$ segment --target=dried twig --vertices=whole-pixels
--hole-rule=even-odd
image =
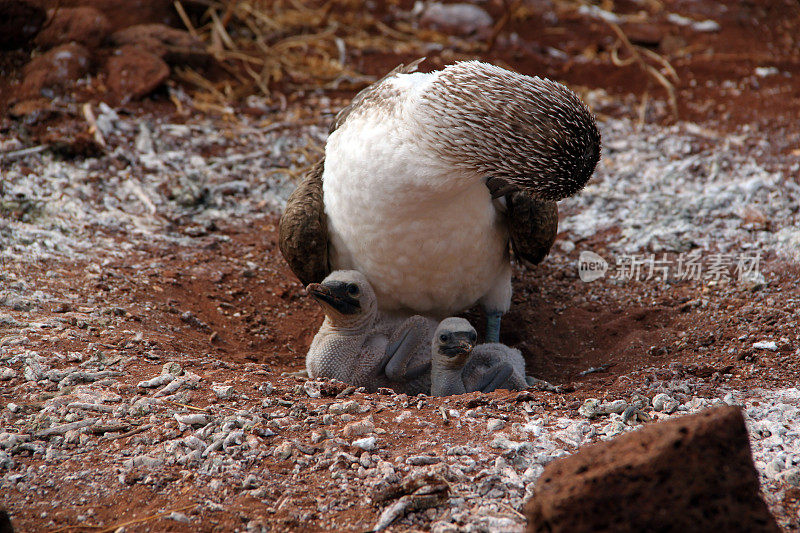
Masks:
[[[121,522],[102,530],[101,533],[111,533],[122,527],[147,522],[161,517],[167,514],[170,514],[174,512],[178,512],[192,508],[197,506],[199,504],[192,504],[186,506],[170,509],[145,517]]]
[[[176,11],[178,12],[179,16],[189,32],[194,38],[199,38],[198,34],[196,30],[192,24],[187,14],[179,0],[175,0],[173,3]]]
[[[0,153],[0,161],[7,160],[12,160],[29,155],[36,154],[45,151],[51,147],[48,145],[38,145],[40,146],[31,147],[23,149],[12,151],[4,152]]]
[[[106,143],[100,130],[97,125],[95,116],[93,112],[91,103],[86,102],[82,107],[82,111],[85,118],[90,127],[88,132],[93,135],[95,142],[102,147],[106,147]]]
[[[644,95],[643,95],[641,103],[639,107],[638,113],[637,130],[641,130],[642,127],[645,121],[646,116],[646,112],[647,106],[649,102],[649,92],[645,91]]]
[[[603,19],[611,28],[631,55],[632,59],[647,73],[654,78],[667,92],[669,100],[673,113],[676,118],[678,114],[676,93],[673,85],[666,77],[653,67],[645,62],[640,53],[638,47],[634,46],[617,23],[609,20]],[[675,72],[670,65],[671,73]]]
[[[118,435],[108,436],[103,437],[108,440],[116,440],[125,438],[141,433],[150,429],[157,426],[154,424],[146,424]]]
[[[487,41],[487,50],[492,51],[496,43],[497,38],[508,23],[512,16],[521,5],[521,0],[514,0],[510,2],[508,0],[504,0],[504,11],[499,21],[495,24]]]
[[[169,400],[167,400],[169,403],[185,408],[192,410],[204,412],[208,413],[211,412],[209,409],[190,405],[177,402]]]

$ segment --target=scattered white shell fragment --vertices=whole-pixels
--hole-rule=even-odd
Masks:
[[[763,349],[773,351],[777,351],[778,347],[776,341],[760,341],[753,344],[753,349]]]
[[[372,436],[353,441],[352,445],[367,451],[373,451],[376,447],[376,437]]]
[[[165,373],[148,380],[143,381],[139,382],[137,386],[140,388],[151,388],[160,387],[167,384],[173,380],[175,376],[170,373]]]

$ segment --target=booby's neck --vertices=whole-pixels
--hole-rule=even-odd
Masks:
[[[467,391],[464,386],[462,376],[463,366],[457,366],[439,354],[434,353],[431,362],[431,394],[434,396],[447,396],[452,395],[463,394]]]
[[[364,336],[375,322],[375,315],[370,315],[362,316],[349,320],[333,319],[326,315],[320,328],[319,332],[325,334],[345,336]]]

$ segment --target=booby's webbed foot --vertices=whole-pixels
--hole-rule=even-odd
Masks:
[[[385,350],[384,363],[384,372],[388,379],[392,381],[403,381],[407,379],[413,379],[408,377],[411,372],[418,371],[419,367],[408,372],[403,372],[419,341],[419,334],[415,328],[410,327],[403,331],[398,340],[388,344]],[[424,367],[419,373],[425,373]]]
[[[499,312],[495,312],[491,313],[487,313],[486,343],[499,343],[500,324],[503,313]]]
[[[499,363],[488,370],[486,374],[478,385],[478,390],[484,393],[492,392],[504,384],[513,373],[513,367],[507,363]]]

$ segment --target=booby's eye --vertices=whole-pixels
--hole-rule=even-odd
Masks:
[[[354,297],[359,295],[360,291],[359,287],[355,284],[349,284],[347,288],[347,292],[349,296],[354,296]]]
[[[474,343],[477,339],[477,334],[474,332],[470,332],[469,336],[469,340]]]
[[[448,335],[443,333],[444,334],[440,334],[439,338],[440,342],[444,343],[448,341],[449,337]]]

